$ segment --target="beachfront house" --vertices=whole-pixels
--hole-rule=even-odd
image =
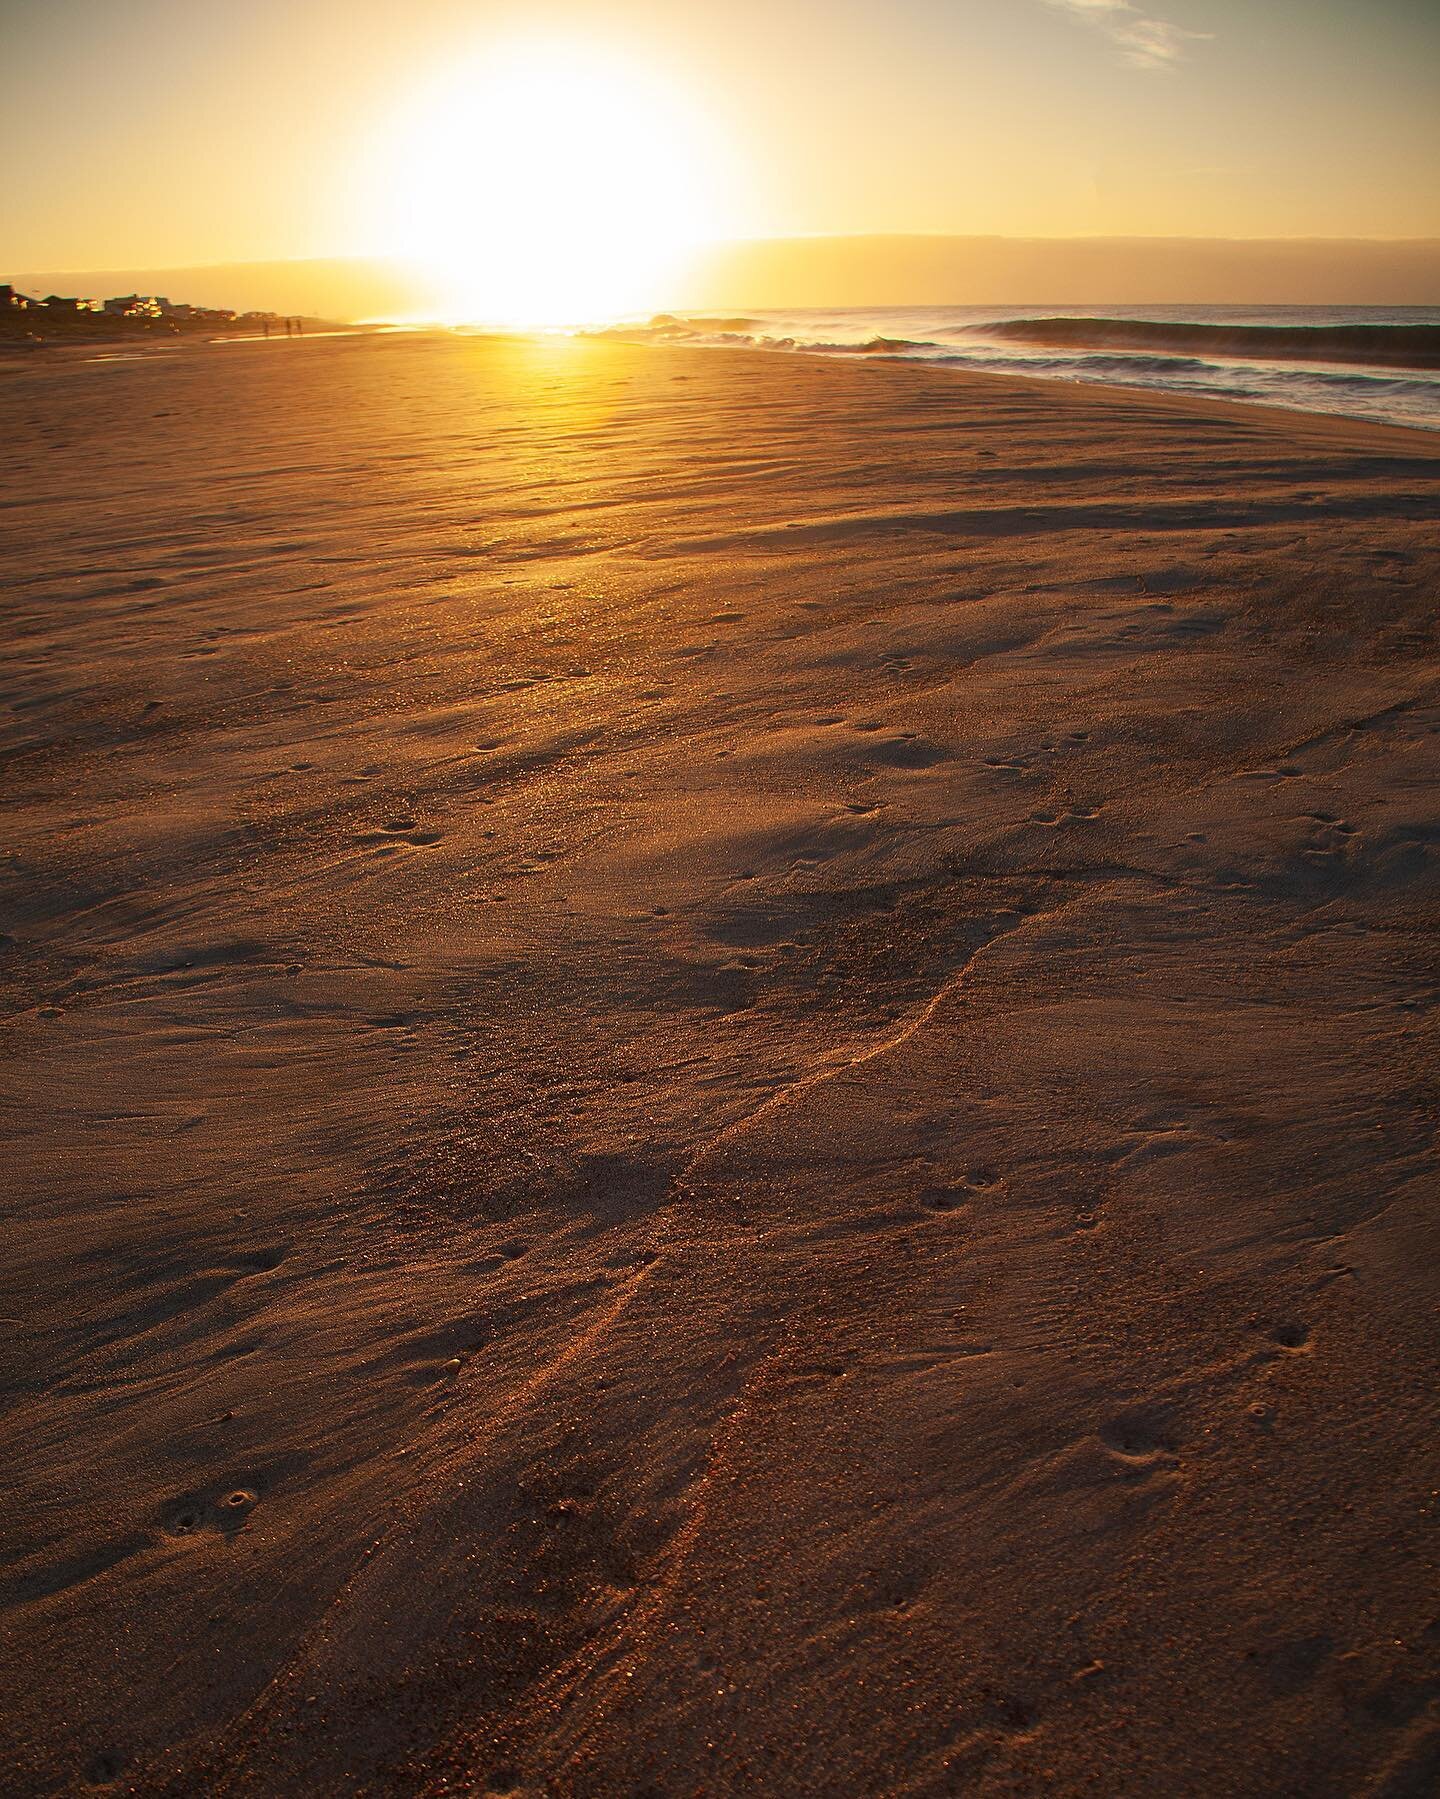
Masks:
[[[139,318],[143,317],[156,318],[164,316],[171,310],[169,301],[163,297],[132,295],[108,298],[103,303],[103,311],[109,316]]]

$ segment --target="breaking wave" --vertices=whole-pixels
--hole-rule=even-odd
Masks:
[[[1347,325],[1254,325],[1080,317],[1054,317],[997,320],[982,328],[987,336],[1045,345],[1176,350],[1229,358],[1354,363],[1425,370],[1440,369],[1440,325],[1379,323]]]

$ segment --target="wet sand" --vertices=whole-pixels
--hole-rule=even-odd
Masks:
[[[3,820],[4,1288],[0,1657],[6,1793],[694,1795],[1421,1795],[1440,1778],[1440,1604],[1436,1604],[1437,801],[1440,439],[1287,415],[886,365],[722,352],[414,337],[219,346],[119,360],[58,352],[0,372],[7,441]]]

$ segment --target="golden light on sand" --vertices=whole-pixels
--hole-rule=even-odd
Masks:
[[[666,281],[683,266],[688,249],[725,229],[725,171],[715,135],[689,98],[648,69],[586,46],[541,43],[510,47],[463,61],[410,100],[387,138],[384,172],[391,240],[430,282],[441,315],[451,320],[526,327],[582,324],[664,304]]]

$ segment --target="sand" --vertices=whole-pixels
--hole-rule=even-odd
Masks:
[[[54,351],[0,371],[5,434],[4,1007],[3,1791],[166,1795],[1422,1795],[1440,1778],[1440,1603],[1436,1590],[1437,803],[1440,438],[1268,412],[823,358],[428,336],[201,347],[120,359]]]

